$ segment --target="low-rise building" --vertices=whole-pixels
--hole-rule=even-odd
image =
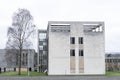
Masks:
[[[3,68],[3,67],[8,68],[16,68],[18,71],[18,63],[19,65],[18,61],[18,57],[17,56],[13,56],[16,55],[18,54],[12,54],[11,52],[17,51],[14,49],[9,50],[11,49],[8,50],[4,49],[0,49],[0,67]],[[34,70],[36,64],[33,62],[37,62],[35,61],[36,59],[35,60],[37,53],[36,54],[34,49],[23,49],[21,56],[21,66],[22,70],[23,70],[27,71],[27,67],[28,68],[32,70]],[[6,53],[6,51],[9,51],[9,52]],[[12,56],[8,56],[10,55],[14,55]],[[10,52],[10,54],[8,53]],[[15,59],[12,59],[13,58]]]
[[[107,53],[105,56],[106,67],[106,71],[120,70],[120,53]]]

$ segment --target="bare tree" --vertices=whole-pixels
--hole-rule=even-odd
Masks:
[[[10,50],[15,49],[17,50],[15,52],[11,52],[12,53],[16,54],[18,56],[14,56],[15,57],[19,56],[18,57],[18,65],[19,69],[18,72],[19,70],[18,74],[21,75],[21,55],[24,48],[28,48],[31,44],[30,40],[30,36],[35,32],[35,25],[33,25],[33,18],[28,10],[24,9],[17,9],[19,10],[15,13],[14,14],[12,20],[13,18],[12,25],[12,26],[8,28],[8,34],[7,32],[8,38],[8,40],[6,46],[7,49],[12,49]],[[7,51],[7,53],[9,53],[8,57],[9,60],[11,56],[12,57],[13,57],[9,52],[10,52],[11,51]],[[13,62],[16,60],[10,60],[8,61],[13,61]],[[7,54],[6,55],[7,57]]]

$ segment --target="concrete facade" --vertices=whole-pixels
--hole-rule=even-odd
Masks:
[[[48,24],[48,75],[104,75],[105,73],[105,56],[104,35],[104,22],[79,22],[75,21],[71,22],[67,21],[49,21]],[[74,38],[74,44],[71,44],[70,38]],[[82,44],[79,43],[79,38],[82,38],[83,40]],[[82,55],[79,54],[83,53],[82,54]],[[72,56],[71,54],[72,51]]]

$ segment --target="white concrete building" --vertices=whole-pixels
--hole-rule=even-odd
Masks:
[[[105,45],[104,38],[104,22],[86,22],[70,21],[49,21],[48,24],[48,75],[104,75],[105,73],[105,48],[104,43]]]

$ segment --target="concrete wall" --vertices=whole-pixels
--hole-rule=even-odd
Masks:
[[[89,34],[85,35],[84,44],[84,51],[85,57],[84,55],[85,62],[84,60],[85,68],[85,73],[88,74],[105,74],[105,60],[104,45],[104,37],[102,33],[97,33],[95,34]]]
[[[55,75],[69,74],[70,70],[70,66],[67,65],[70,65],[70,59],[69,55],[70,51],[69,52],[70,49],[69,42],[70,44],[69,40],[70,34],[68,33],[63,34],[65,33],[56,33],[54,34],[50,32],[49,35],[49,43],[48,41],[49,45],[49,56],[48,65],[49,63],[48,70],[48,74],[52,75],[57,74]]]

